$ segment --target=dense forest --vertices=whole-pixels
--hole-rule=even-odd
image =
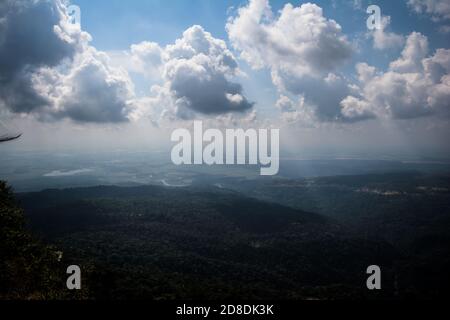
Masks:
[[[82,299],[86,297],[80,292],[68,292],[65,285],[65,264],[68,262],[62,259],[61,252],[37,239],[26,227],[25,218],[22,209],[18,207],[11,190],[4,182],[0,181],[0,296],[0,300],[13,300],[74,299]]]
[[[349,213],[341,220],[335,213],[327,215],[303,211],[294,203],[289,206],[245,196],[240,192],[222,188],[204,187],[169,188],[157,186],[125,187],[103,186],[18,194],[15,202],[10,191],[2,184],[2,229],[2,237],[8,237],[2,243],[2,282],[9,282],[2,289],[5,298],[60,299],[150,299],[161,300],[184,299],[391,299],[444,297],[449,286],[450,249],[448,233],[450,225],[448,195],[442,186],[422,198],[420,206],[414,202],[407,206],[399,199],[380,195],[381,190],[371,194],[363,186],[382,179],[372,176],[322,178],[315,186],[322,184],[325,198],[331,185],[343,188],[358,185],[352,199],[346,198]],[[70,264],[80,265],[84,287],[71,298],[65,288],[65,268]],[[377,211],[380,205],[397,207],[398,217],[386,219],[387,209],[367,220],[368,207],[352,219],[352,205],[359,206],[365,201]],[[366,285],[366,268],[374,263],[382,268],[382,291],[368,291]],[[41,241],[35,240],[24,227],[23,216],[16,202],[25,210],[28,227]],[[280,188],[292,188],[292,184],[303,186],[306,181],[274,182]],[[399,176],[382,177],[383,182],[391,179],[391,187],[398,187]],[[329,206],[343,204],[329,199],[323,203]],[[410,233],[401,237],[390,237],[396,231]],[[368,233],[365,224],[378,231]],[[252,188],[261,199],[263,191]],[[403,181],[404,186],[411,188],[411,181]],[[12,219],[17,222],[4,223],[3,219]],[[369,201],[368,196],[378,197],[376,201]],[[433,210],[425,210],[426,205],[433,205]],[[13,288],[21,288],[22,292],[15,292]],[[337,196],[329,191],[328,197]],[[436,203],[436,194],[441,200]]]

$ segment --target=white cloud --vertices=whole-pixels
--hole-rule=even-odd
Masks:
[[[370,107],[368,102],[356,98],[351,96],[347,96],[344,100],[341,101],[342,113],[346,119],[351,119],[354,121],[365,120],[370,119],[376,116],[370,111]]]
[[[243,58],[255,68],[268,66],[275,70],[287,68],[293,68],[298,75],[303,75],[307,73],[327,73],[333,70],[349,57],[351,53],[351,47],[347,40],[342,34],[340,25],[333,20],[326,19],[323,15],[322,9],[315,4],[307,3],[297,7],[287,4],[282,9],[278,18],[272,18],[272,12],[267,0],[251,0],[248,5],[239,9],[237,17],[231,18],[226,26],[231,41],[234,47],[240,51]]]
[[[386,31],[390,23],[390,16],[384,16],[381,20],[381,29],[376,29],[373,33],[374,48],[380,50],[385,50],[385,49],[401,47],[404,43],[404,37],[398,34],[391,32]]]
[[[317,120],[311,108],[308,108],[305,103],[305,98],[301,97],[295,101],[284,95],[281,95],[276,103],[276,107],[281,111],[281,117],[284,122],[295,124],[299,124],[303,127],[307,127],[314,126]]]
[[[132,101],[134,94],[133,84],[125,70],[111,67],[108,56],[104,53],[98,51],[91,47],[75,58],[73,66],[68,73],[63,75],[58,83],[60,94],[55,101],[54,117],[58,118],[62,118],[66,117],[79,122],[118,122],[129,121],[128,117],[132,109]]]
[[[357,72],[358,78],[360,82],[364,83],[368,81],[372,78],[373,78],[376,72],[376,68],[372,66],[370,66],[366,63],[359,63],[357,64],[356,64],[355,68]]]
[[[166,118],[180,119],[189,119],[199,116],[215,116],[226,113],[247,111],[253,107],[253,103],[249,102],[244,95],[242,86],[231,79],[239,74],[238,63],[224,41],[213,37],[210,33],[205,31],[201,26],[196,25],[187,29],[181,38],[176,40],[174,44],[168,45],[164,49],[145,43],[132,46],[132,58],[141,60],[144,64],[154,66],[163,61],[160,67],[163,85],[153,87],[153,97],[149,97],[140,101],[143,109],[148,102],[147,108],[153,109],[157,105],[163,105],[162,115]]]
[[[278,17],[274,17],[267,0],[251,0],[247,5],[238,10],[237,16],[230,18],[226,26],[231,43],[240,53],[241,58],[245,60],[255,69],[270,68],[273,82],[281,92],[287,92],[304,97],[306,105],[312,107],[319,120],[328,121],[338,120],[341,116],[339,103],[348,93],[347,80],[333,72],[352,55],[352,47],[342,32],[340,25],[333,20],[324,17],[322,9],[317,5],[309,3],[296,7],[290,4],[285,5]]]
[[[449,79],[450,67],[450,50],[440,49],[432,56],[428,57],[428,42],[426,37],[419,33],[412,33],[408,38],[400,58],[392,62],[386,72],[377,72],[375,68],[364,64],[359,64],[357,68],[361,88],[358,95],[351,95],[342,101],[343,112],[346,116],[358,118],[361,113],[374,114],[380,117],[387,117],[397,119],[410,119],[429,115],[450,116],[450,83]]]
[[[435,54],[431,57],[424,59],[422,62],[424,72],[429,80],[433,83],[438,83],[450,74],[450,49],[438,49]]]
[[[431,16],[433,20],[437,21],[442,20],[450,20],[450,2],[447,0],[408,0],[408,4],[413,11],[420,13],[427,14]]]
[[[162,53],[163,51],[157,43],[145,41],[138,44],[132,45],[131,48],[132,59],[135,59],[137,65],[145,70],[148,66],[153,67],[159,67],[162,63]]]
[[[406,44],[401,54],[401,57],[390,64],[390,69],[397,72],[406,73],[420,72],[423,68],[422,64],[422,60],[428,55],[429,50],[428,41],[427,37],[420,33],[414,32],[409,35],[407,39]]]

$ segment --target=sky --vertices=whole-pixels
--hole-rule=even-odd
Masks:
[[[450,149],[447,139],[450,130],[450,2],[446,0],[367,1],[363,0],[321,1],[242,0],[237,1],[195,0],[129,0],[72,0],[5,0],[0,5],[0,129],[24,133],[20,142],[8,145],[4,150],[17,150],[65,148],[73,149],[166,148],[170,146],[170,133],[174,128],[191,127],[194,120],[203,120],[209,127],[280,128],[283,151],[299,156],[318,153],[380,157],[388,154],[407,154],[422,157],[449,157]],[[369,16],[365,9],[375,3],[381,10],[380,29],[369,30],[366,23]],[[80,22],[74,23],[69,9],[72,4],[80,8]]]

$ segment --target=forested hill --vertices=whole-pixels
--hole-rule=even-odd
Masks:
[[[93,229],[99,226],[127,222],[134,223],[140,221],[166,221],[194,224],[199,228],[217,227],[223,229],[229,229],[235,232],[262,233],[272,233],[286,230],[295,225],[305,228],[330,228],[332,225],[329,219],[320,215],[299,210],[242,196],[236,192],[223,190],[216,188],[170,188],[155,186],[129,187],[100,186],[85,188],[77,188],[61,190],[53,189],[39,192],[17,195],[35,229],[43,231],[44,235],[75,230]]]
[[[41,242],[27,230],[22,209],[18,207],[11,190],[4,182],[0,181],[0,296],[0,300],[18,299],[23,300],[62,299],[82,299],[84,294],[71,292],[65,289],[65,265],[68,262],[61,258],[61,253],[54,248]]]
[[[246,197],[234,192],[216,188],[169,188],[153,186],[121,188],[122,187],[99,187],[53,190],[18,195],[21,204],[25,209],[33,230],[64,250],[64,255],[70,257],[84,269],[94,270],[87,280],[92,298],[109,299],[138,299],[253,298],[257,299],[272,298],[312,298],[375,297],[380,294],[367,292],[366,283],[366,268],[377,261],[385,270],[384,295],[393,296],[393,263],[400,256],[391,245],[381,241],[372,241],[351,235],[340,225],[320,215]]]

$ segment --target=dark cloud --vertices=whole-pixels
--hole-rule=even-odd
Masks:
[[[60,24],[63,14],[57,2],[49,1],[24,1],[8,0],[0,5],[0,20],[2,21],[0,31],[0,97],[6,106],[15,112],[30,112],[51,102],[34,89],[32,78],[37,68],[57,66],[64,58],[72,59],[76,51],[76,41],[70,43],[63,38],[67,35]]]
[[[284,89],[294,94],[303,96],[307,105],[312,108],[317,120],[322,121],[334,121],[343,120],[340,103],[350,92],[347,81],[343,78],[334,74],[330,74],[325,78],[320,78],[305,76],[298,77],[294,74],[287,71],[283,72],[278,72],[276,78],[280,82]]]
[[[243,95],[242,85],[231,82],[226,78],[224,73],[213,69],[206,64],[198,64],[192,61],[182,61],[174,66],[169,79],[170,83],[170,87],[183,105],[195,111],[206,114],[217,114],[231,112],[241,112],[252,108],[253,104],[248,101]]]
[[[71,24],[64,3],[60,0],[44,0],[26,1],[8,0],[0,5],[0,105],[15,113],[32,113],[42,120],[47,120],[67,118],[81,122],[118,122],[127,121],[130,108],[128,100],[132,98],[132,87],[127,73],[111,67],[107,56],[89,45],[90,35],[80,29],[79,25]]]
[[[242,86],[230,80],[239,73],[237,61],[228,49],[224,41],[213,37],[210,33],[205,31],[201,26],[195,25],[186,30],[181,38],[176,40],[174,44],[168,46],[163,49],[155,46],[155,44],[143,43],[132,47],[134,51],[132,56],[133,60],[140,60],[141,65],[147,65],[152,70],[155,66],[154,60],[162,71],[164,86],[159,88],[159,98],[151,102],[154,104],[164,105],[163,114],[168,117],[187,119],[195,118],[196,113],[207,115],[216,115],[237,112],[242,113],[252,108],[254,104],[248,101],[244,95]],[[155,54],[161,55],[161,59],[155,58]],[[146,74],[145,68],[142,72]],[[168,95],[172,99],[167,99]]]
[[[185,107],[204,114],[218,114],[230,112],[242,112],[252,108],[253,104],[244,97],[241,85],[230,81],[227,77],[233,76],[237,73],[238,65],[232,54],[228,49],[224,41],[213,37],[200,26],[193,26],[185,31],[182,38],[177,40],[175,44],[167,47],[166,52],[168,59],[165,65],[165,78],[169,87],[177,98],[177,105],[181,110]]]

